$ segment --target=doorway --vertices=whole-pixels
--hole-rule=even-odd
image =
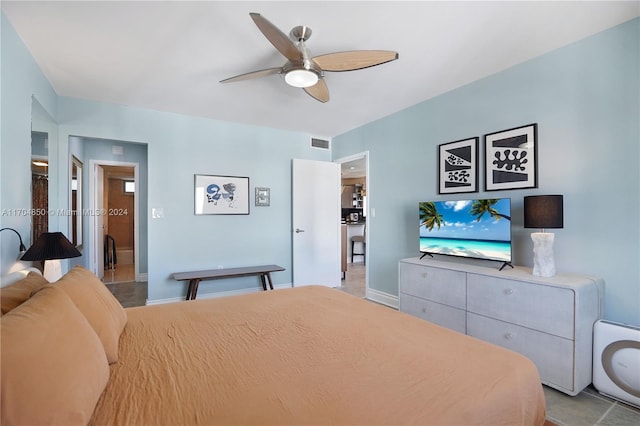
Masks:
[[[367,193],[370,187],[368,151],[339,159],[334,161],[341,164],[341,217],[342,237],[343,279],[341,285],[341,290],[365,299],[368,289],[368,265],[369,255],[368,251],[369,219],[369,210],[367,200]]]
[[[93,160],[91,166],[91,191],[90,198],[92,211],[96,212],[90,225],[92,240],[93,253],[91,257],[91,268],[106,284],[128,282],[134,282],[139,274],[139,238],[138,163],[108,162]]]

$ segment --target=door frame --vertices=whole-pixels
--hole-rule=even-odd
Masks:
[[[90,212],[97,212],[100,202],[98,198],[99,191],[97,189],[97,167],[108,166],[129,167],[133,167],[134,171],[134,184],[136,189],[133,195],[134,197],[134,277],[135,281],[141,281],[140,276],[140,262],[139,258],[140,232],[140,223],[139,219],[140,211],[139,205],[140,201],[139,192],[139,162],[125,162],[93,159],[89,161],[89,191],[88,195]],[[89,269],[97,275],[102,277],[103,271],[97,271],[98,264],[96,255],[101,252],[103,245],[101,230],[97,226],[96,214],[88,214],[89,220],[88,245],[91,251],[88,257],[89,265]]]
[[[370,214],[371,210],[370,205],[371,205],[369,196],[371,185],[369,159],[369,150],[336,159],[333,161],[340,164],[364,158],[365,166],[365,177],[367,196],[367,201],[364,206],[365,212],[365,244],[366,246],[364,267],[365,265],[365,294],[368,298],[369,288],[369,267],[370,263],[369,260],[370,252],[369,235],[371,227]]]

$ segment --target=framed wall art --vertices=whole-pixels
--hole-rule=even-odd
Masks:
[[[537,123],[484,135],[485,151],[485,188],[487,191],[532,188],[537,188]]]
[[[439,145],[439,164],[438,168],[439,178],[439,194],[478,192],[478,166],[477,155],[479,142],[479,138],[475,137]]]
[[[210,175],[195,175],[195,215],[220,214],[243,215],[249,214],[249,177]]]
[[[264,187],[256,187],[255,190],[255,205],[258,206],[263,206],[267,207],[270,206],[270,188]]]

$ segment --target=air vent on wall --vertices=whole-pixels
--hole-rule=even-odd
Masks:
[[[325,149],[329,149],[329,141],[315,138],[312,138],[311,141],[311,146],[317,148]]]

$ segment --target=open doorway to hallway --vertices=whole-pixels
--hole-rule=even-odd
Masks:
[[[100,160],[90,160],[90,186],[89,190],[90,210],[97,213],[89,217],[89,228],[91,253],[89,268],[106,283],[139,281],[140,255],[139,194],[140,190],[139,179],[139,164],[135,162],[123,162]]]
[[[135,208],[135,196],[136,192],[135,171],[134,166],[99,165],[103,171],[103,180],[102,187],[104,209],[107,213],[103,221],[102,255],[104,266],[104,276],[103,281],[107,283],[130,282],[135,280],[135,237],[136,233],[134,217],[136,213]]]
[[[368,167],[368,151],[336,160],[341,166],[341,202],[342,252],[342,275],[341,290],[365,298],[368,286],[367,272],[368,248],[368,218],[367,193],[369,184]]]

